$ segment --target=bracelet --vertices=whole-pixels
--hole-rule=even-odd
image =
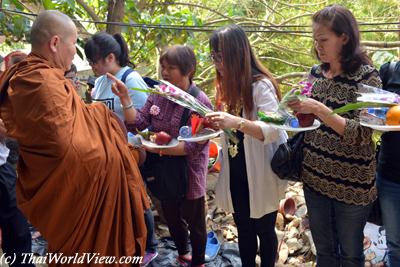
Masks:
[[[125,110],[129,109],[133,107],[133,103],[131,102],[129,105],[125,106],[121,104],[121,108],[124,110]]]
[[[238,130],[242,131],[245,126],[245,120],[243,119],[242,118],[238,124],[238,126],[237,130]]]

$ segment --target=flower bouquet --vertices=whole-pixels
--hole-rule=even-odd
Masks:
[[[200,102],[194,97],[188,93],[172,84],[164,80],[160,80],[162,84],[153,86],[155,88],[149,88],[145,89],[139,88],[129,88],[132,90],[144,92],[151,94],[156,94],[166,98],[171,101],[191,110],[195,111],[195,112],[204,117],[208,113],[213,112],[214,111]],[[236,144],[238,143],[238,139],[231,129],[223,129],[224,132],[230,140]]]
[[[299,113],[293,114],[287,106],[289,102],[297,100],[303,100],[311,96],[312,83],[310,79],[300,82],[284,95],[282,99],[279,104],[277,112],[266,113],[262,112],[258,112],[259,119],[265,122],[270,123],[277,125],[281,125],[288,124],[294,128],[303,127],[307,127],[313,125],[315,117],[313,114],[303,114]]]
[[[287,109],[287,106],[288,102],[298,100],[302,100],[307,98],[311,96],[311,92],[313,84],[309,80],[305,80],[300,82],[296,85],[288,92],[284,95],[279,105],[279,109]]]

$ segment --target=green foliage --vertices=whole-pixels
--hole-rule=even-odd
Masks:
[[[14,48],[16,47],[18,42],[24,39],[29,33],[29,19],[25,17],[16,15],[9,16],[1,11],[0,16],[0,33],[6,37],[5,44]],[[2,3],[2,7],[5,8],[19,11],[23,11],[23,7],[18,1],[10,0],[3,0]]]

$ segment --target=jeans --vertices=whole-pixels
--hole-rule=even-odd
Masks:
[[[304,193],[309,216],[311,233],[317,250],[317,267],[334,267],[338,266],[349,267],[364,267],[365,258],[363,251],[363,242],[364,236],[363,231],[370,211],[371,205],[365,206],[351,205],[332,199],[304,186]]]
[[[154,253],[157,252],[158,241],[157,240],[155,236],[154,229],[154,217],[152,212],[150,208],[145,210],[144,215],[145,222],[147,230],[147,231],[146,252],[150,253]]]
[[[377,177],[377,184],[379,199],[381,207],[383,224],[386,231],[386,236],[388,251],[388,263],[390,267],[395,267],[400,266],[400,200],[400,183],[395,183],[384,178],[378,172]]]
[[[13,267],[24,266],[34,267],[34,265],[29,263],[23,264],[24,254],[27,253],[31,253],[31,236],[28,223],[25,217],[17,207],[16,200],[16,174],[14,169],[8,162],[0,166],[0,227],[2,230],[2,249],[5,254],[12,257],[15,253],[16,258],[14,263],[9,266]],[[0,267],[2,263],[0,258]]]

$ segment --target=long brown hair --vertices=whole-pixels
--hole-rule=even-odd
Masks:
[[[248,39],[243,29],[237,25],[232,24],[220,28],[214,31],[211,36],[209,42],[211,52],[219,54],[223,63],[223,69],[224,71],[222,76],[217,72],[216,83],[217,91],[217,95],[227,106],[227,112],[234,113],[244,107],[247,112],[251,112],[254,108],[252,87],[252,83],[266,77],[272,82],[275,88],[278,99],[281,99],[281,94],[279,90],[278,85],[272,74],[262,64],[255,56],[252,50]]]
[[[335,4],[326,7],[314,14],[312,18],[313,23],[325,25],[338,36],[345,34],[348,38],[348,42],[343,47],[341,53],[341,67],[344,73],[351,73],[355,71],[363,64],[372,65],[371,61],[368,57],[366,53],[362,48],[360,44],[360,35],[358,25],[356,19],[350,11],[342,6]],[[324,63],[320,66],[325,70],[329,70],[329,63]],[[319,60],[318,54],[314,46],[314,52]]]

